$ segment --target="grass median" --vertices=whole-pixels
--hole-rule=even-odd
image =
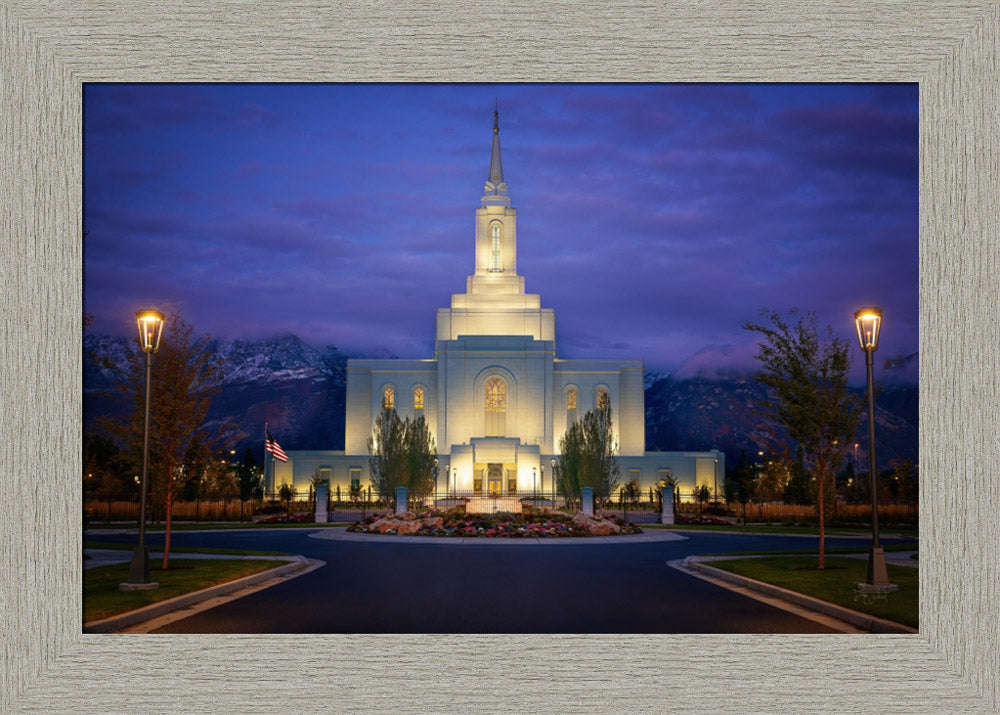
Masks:
[[[279,556],[290,555],[285,552],[239,549],[215,547],[181,547],[174,545],[171,553],[226,555],[251,556],[255,555]],[[98,549],[111,550],[134,551],[136,544],[131,543],[112,542],[84,539],[84,549]],[[155,544],[147,544],[150,553],[162,554],[162,546]]]
[[[866,560],[841,557],[827,557],[825,570],[816,570],[816,556],[769,556],[754,558],[712,561],[708,565],[814,597],[848,608],[916,628],[918,627],[918,568],[887,565],[890,582],[899,585],[899,590],[879,597],[856,595],[854,584],[865,581],[867,565]]]
[[[667,525],[652,523],[640,523],[643,529],[655,529],[726,532],[736,533],[789,534],[800,534],[818,536],[818,527],[805,525],[756,524],[752,523],[746,525],[680,524]],[[841,527],[827,527],[825,533],[828,538],[842,536],[871,537],[871,529],[852,529]],[[890,526],[883,528],[883,537],[893,537],[897,534],[904,538],[917,538],[918,533],[917,529],[910,527],[895,528]]]
[[[160,584],[159,589],[135,591],[119,591],[119,584],[128,581],[130,564],[118,564],[83,570],[83,620],[85,624],[147,606],[171,598],[234,580],[283,565],[283,561],[240,559],[172,559],[168,571],[150,566],[150,579]]]

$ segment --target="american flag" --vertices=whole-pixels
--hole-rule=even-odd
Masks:
[[[276,460],[277,459],[283,462],[287,462],[288,458],[286,454],[280,446],[270,434],[269,430],[266,430],[266,434],[265,451],[270,452]]]

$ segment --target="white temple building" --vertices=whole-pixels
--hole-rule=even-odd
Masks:
[[[345,497],[352,483],[365,489],[369,486],[368,441],[376,418],[384,407],[393,407],[401,417],[423,415],[438,448],[437,490],[509,497],[552,491],[553,461],[558,462],[560,440],[573,420],[605,403],[611,406],[622,486],[636,480],[644,493],[671,475],[684,497],[705,483],[713,493],[721,493],[725,468],[723,452],[645,452],[644,371],[641,360],[564,359],[557,356],[554,310],[542,307],[540,295],[525,292],[525,280],[517,273],[517,214],[512,205],[502,168],[498,120],[495,112],[489,170],[480,204],[475,210],[474,271],[466,280],[466,292],[452,295],[450,306],[437,311],[434,357],[422,359],[350,359],[347,364],[345,449],[341,451],[288,451],[289,462],[275,462],[267,490],[289,482],[304,494],[316,470],[329,479],[331,494],[338,486]]]

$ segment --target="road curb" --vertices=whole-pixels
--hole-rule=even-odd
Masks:
[[[155,603],[145,607],[92,622],[83,624],[83,633],[112,633],[142,622],[152,619],[173,611],[188,607],[212,598],[225,595],[270,579],[293,573],[309,567],[314,562],[302,556],[289,557],[290,563],[225,583],[220,584]]]
[[[617,545],[640,544],[686,540],[687,536],[673,532],[645,532],[637,534],[597,537],[446,537],[406,535],[401,536],[355,532],[347,532],[345,527],[317,531],[309,534],[310,538],[351,542],[412,544],[419,545],[478,546],[548,546]]]
[[[683,563],[686,568],[703,573],[714,578],[757,591],[772,597],[778,598],[840,620],[872,633],[889,634],[917,634],[918,630],[904,625],[847,608],[829,602],[707,565],[698,557],[691,556],[686,558]]]

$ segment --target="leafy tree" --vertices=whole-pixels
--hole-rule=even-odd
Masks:
[[[917,475],[917,468],[909,459],[894,459],[889,463],[892,470],[893,489],[897,501],[908,504],[914,504],[918,503],[919,489]]]
[[[217,382],[220,375],[220,360],[211,341],[207,336],[196,339],[192,327],[180,315],[172,314],[166,319],[159,349],[152,359],[149,437],[149,492],[154,499],[162,499],[165,506],[166,528],[162,568],[167,569],[169,564],[172,508],[182,472],[181,467],[195,435],[202,427],[212,398],[218,391]],[[145,399],[146,355],[140,350],[137,337],[134,350],[124,374],[107,358],[100,359],[101,364],[119,373],[119,389],[132,403],[130,414],[121,423],[106,418],[101,424],[142,464]]]
[[[824,337],[819,334],[813,312],[800,317],[794,309],[787,319],[772,311],[763,311],[762,315],[770,324],[744,323],[744,328],[760,335],[757,358],[762,365],[756,379],[769,389],[769,400],[764,408],[772,420],[783,427],[792,441],[802,448],[805,462],[813,471],[817,485],[819,528],[819,569],[825,567],[825,503],[828,483],[833,477],[856,430],[859,410],[858,400],[848,391],[847,376],[850,365],[850,355],[847,342],[835,336],[828,326]]]
[[[761,465],[758,475],[756,487],[756,495],[760,501],[769,502],[777,502],[783,500],[786,486],[790,479],[791,467],[786,455],[772,453],[766,463]]]
[[[179,495],[182,500],[188,501],[192,500],[199,501],[204,495],[207,469],[211,458],[209,447],[201,439],[197,433],[192,439],[182,464],[184,480]]]
[[[618,486],[620,479],[620,470],[614,455],[616,448],[612,431],[612,411],[609,406],[588,412],[571,425],[560,442],[561,466],[559,477],[559,488],[566,497],[574,500],[580,498],[582,487],[592,487],[595,501],[606,501]]]
[[[704,504],[708,502],[711,497],[711,491],[707,485],[703,483],[700,487],[696,487],[693,493],[693,495],[699,506],[699,522],[701,521],[703,513]]]
[[[802,445],[798,445],[796,452],[796,458],[791,467],[791,474],[789,480],[784,489],[784,501],[789,504],[804,505],[813,504],[816,498],[815,486],[805,467]]]
[[[244,501],[263,497],[263,487],[260,473],[251,449],[247,447],[242,461],[236,465],[236,475],[241,506],[241,522],[243,518]]]
[[[370,477],[372,486],[381,498],[390,499],[394,493],[396,487],[405,485],[404,468],[405,456],[404,451],[405,439],[403,422],[393,408],[382,410],[375,422],[372,435],[368,440]]]
[[[129,455],[120,451],[114,441],[103,435],[86,432],[83,435],[83,485],[85,501],[89,497],[95,497],[105,500],[107,505],[106,521],[111,522],[113,500],[127,495],[133,486],[132,476],[138,471]]]
[[[435,463],[436,453],[436,447],[435,442],[429,431],[424,416],[420,415],[414,421],[407,418],[404,422],[404,433],[406,480],[409,493],[418,498],[433,493],[435,487],[436,473]]]
[[[238,486],[235,474],[229,462],[221,454],[209,461],[206,473],[209,494],[214,499],[223,501],[223,518],[227,517],[228,502],[238,496]]]
[[[292,485],[284,482],[279,489],[279,498],[285,503],[287,516],[291,519],[290,506],[291,499],[294,499],[297,493],[297,489]]]
[[[756,488],[758,473],[756,466],[748,462],[745,451],[741,449],[739,459],[735,469],[733,483],[734,499],[741,504],[743,525],[746,525],[746,504],[753,498]]]
[[[410,495],[420,497],[432,492],[435,484],[435,466],[436,446],[423,417],[401,420],[393,408],[382,410],[375,422],[372,435],[368,443],[371,484],[378,494],[388,500],[394,498],[395,487],[406,486]]]

